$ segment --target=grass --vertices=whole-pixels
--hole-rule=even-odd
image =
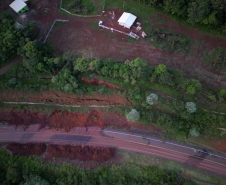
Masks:
[[[161,18],[157,18],[154,20],[158,23],[162,24],[166,24],[167,22],[167,21]]]
[[[104,6],[105,0],[99,0],[101,1],[93,0],[81,0],[79,4],[74,4],[75,1],[73,0],[63,0],[62,3],[62,8],[63,8],[70,12],[74,14],[85,15],[100,15],[101,13],[102,7]]]
[[[137,43],[139,41],[129,36],[127,38],[128,42],[133,43]]]
[[[89,22],[89,23],[93,29],[98,30],[99,30],[99,26],[97,21],[92,21],[94,22]]]

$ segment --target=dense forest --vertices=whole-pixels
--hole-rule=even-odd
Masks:
[[[165,12],[170,14],[182,20],[185,20],[192,25],[196,24],[199,25],[203,25],[207,27],[208,28],[214,28],[220,32],[226,35],[226,1],[224,0],[137,0],[138,2],[151,5],[157,9],[161,9]]]

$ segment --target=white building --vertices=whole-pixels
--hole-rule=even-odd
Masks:
[[[28,7],[26,3],[24,3],[28,0],[16,0],[9,5],[16,13],[21,14],[25,12],[27,9],[28,11]]]
[[[130,13],[124,12],[120,18],[119,17],[118,23],[122,26],[126,27],[126,28],[130,29],[133,24],[135,21],[137,17]]]

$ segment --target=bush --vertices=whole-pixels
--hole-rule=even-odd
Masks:
[[[131,112],[129,112],[126,116],[127,121],[130,121],[135,122],[139,120],[140,116],[139,112],[135,109],[132,109]]]
[[[211,51],[210,52],[208,56],[206,57],[205,62],[209,64],[213,69],[226,69],[226,48],[225,48],[217,47],[219,48],[215,48]]]

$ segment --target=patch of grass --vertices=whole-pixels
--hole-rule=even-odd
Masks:
[[[97,3],[93,0],[81,0],[77,1],[73,0],[63,0],[62,3],[62,8],[63,8],[70,12],[74,14],[85,15],[98,15],[99,12],[98,11]],[[104,0],[100,0],[102,1]]]
[[[97,21],[94,21],[89,23],[93,29],[98,30],[99,30],[99,26]]]
[[[133,43],[137,43],[139,41],[129,36],[127,38],[128,42]]]
[[[65,22],[57,21],[54,26],[54,27],[58,27],[67,23],[68,22]]]
[[[154,20],[158,23],[162,24],[166,24],[167,22],[167,21],[161,18],[157,18]]]
[[[116,36],[114,33],[110,32],[109,36],[113,38],[117,37]]]
[[[187,53],[190,51],[191,45],[191,39],[181,34],[164,29],[160,28],[155,28],[153,25],[150,30],[147,32],[148,38],[148,43],[155,46],[155,47],[159,48],[176,53],[183,54]]]
[[[204,61],[214,69],[223,70],[221,69],[226,69],[226,48],[225,48],[217,47],[219,48],[215,48],[209,52],[208,56],[206,57]]]

